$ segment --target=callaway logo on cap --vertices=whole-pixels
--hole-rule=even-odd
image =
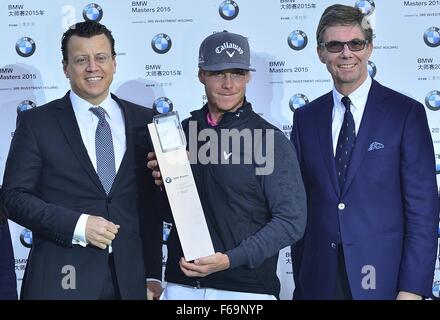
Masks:
[[[231,33],[226,31],[222,31],[211,35],[204,39],[199,50],[199,61],[198,65],[202,70],[209,71],[219,71],[231,69],[240,69],[252,71],[256,70],[250,67],[250,51],[249,44],[246,38],[238,34]]]

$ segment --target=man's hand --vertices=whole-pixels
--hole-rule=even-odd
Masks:
[[[87,243],[89,243],[101,249],[106,249],[109,244],[110,246],[113,240],[114,240],[120,226],[113,223],[103,218],[104,217],[90,215],[87,220],[85,234]]]
[[[396,300],[422,300],[422,297],[419,295],[413,293],[402,291],[401,290],[398,294],[398,297],[397,295]]]
[[[161,186],[163,183],[163,182],[162,178],[157,159],[156,158],[155,152],[149,152],[147,156],[147,161],[148,159],[147,166],[151,171],[152,169],[152,175],[154,179],[154,181],[157,186]]]
[[[150,300],[159,300],[160,296],[162,293],[163,289],[161,283],[162,282],[151,280],[147,280],[147,299]]]
[[[204,277],[210,274],[220,271],[228,269],[230,265],[228,255],[218,252],[213,255],[208,256],[197,259],[192,263],[188,262],[182,257],[179,264],[182,271],[186,276],[191,277]]]

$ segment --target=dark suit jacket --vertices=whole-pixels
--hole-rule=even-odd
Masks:
[[[4,224],[0,224],[0,300],[17,300],[17,290],[14,258],[10,234],[9,229],[7,222]]]
[[[333,100],[331,92],[317,99],[306,106],[295,111],[292,139],[296,146],[308,198],[308,220],[305,235],[301,242],[294,248],[294,272],[296,288],[294,298],[311,299],[330,299],[334,298],[337,261],[336,244],[340,235],[344,250],[346,268],[353,299],[394,299],[399,291],[407,291],[430,297],[437,249],[438,205],[433,145],[424,108],[420,103],[381,85],[373,80],[347,173],[347,178],[343,191],[339,190],[335,168],[331,133]]]
[[[95,171],[82,140],[80,132],[69,97],[68,92],[64,97],[32,110],[20,113],[17,120],[17,126],[11,145],[5,171],[1,202],[10,219],[30,229],[33,234],[33,242],[23,282],[21,299],[96,299],[100,294],[108,261],[108,250],[102,250],[90,245],[83,247],[72,244],[73,233],[78,219],[82,213],[101,216],[121,226],[112,245],[116,272],[122,299],[142,299],[146,298],[145,272],[141,236],[151,237],[140,225],[140,218],[145,221],[154,214],[150,198],[156,189],[146,166],[146,155],[150,148],[146,125],[152,121],[153,111],[112,96],[122,109],[125,119],[127,148],[110,192],[107,196]],[[70,285],[74,284],[74,289],[62,289],[68,277]],[[162,232],[160,228],[150,228],[159,238]]]

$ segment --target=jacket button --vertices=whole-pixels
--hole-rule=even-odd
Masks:
[[[107,202],[107,203],[111,203],[112,201],[112,197],[108,197]]]
[[[336,249],[337,245],[336,244],[332,242],[331,245],[332,249]]]
[[[340,210],[344,210],[345,208],[345,204],[343,203],[339,203],[338,206],[339,211]]]

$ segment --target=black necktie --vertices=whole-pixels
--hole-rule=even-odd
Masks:
[[[336,149],[335,160],[337,175],[338,180],[341,191],[345,182],[347,169],[350,159],[353,147],[355,143],[356,136],[355,129],[355,125],[352,113],[350,111],[351,100],[347,97],[343,97],[341,101],[345,107],[346,111],[345,112],[343,121],[339,135]]]

